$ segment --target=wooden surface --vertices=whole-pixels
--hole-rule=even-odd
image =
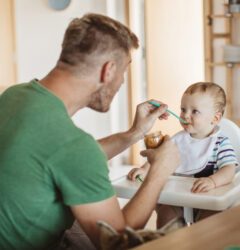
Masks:
[[[129,122],[129,126],[132,126],[134,119],[137,105],[142,101],[141,98],[141,83],[140,85],[141,79],[141,71],[140,73],[141,67],[141,62],[140,51],[139,49],[137,50],[133,50],[132,53],[132,61],[128,69],[128,104]],[[137,29],[135,26],[136,22],[137,21],[133,18],[136,17],[135,12],[134,1],[126,0],[125,0],[126,12],[126,22],[128,26],[133,32],[137,34]],[[141,150],[141,146],[140,142],[138,142],[133,145],[130,148],[129,164],[134,165],[140,166],[142,162],[142,158],[139,153]]]
[[[205,67],[205,80],[208,81],[212,82],[213,80],[213,71],[209,64],[213,62],[213,44],[210,42],[212,39],[213,30],[212,25],[209,25],[210,20],[209,19],[209,13],[212,13],[212,7],[213,9],[212,2],[213,1],[205,0],[203,2],[203,19],[204,25],[203,23],[204,31],[204,47]]]
[[[226,110],[227,117],[228,119],[232,119],[233,117],[233,105],[232,101],[233,97],[233,92],[232,88],[233,82],[233,72],[232,68],[227,67],[226,70],[226,95],[227,99]],[[232,19],[231,18],[225,19],[225,32],[231,35],[228,37],[226,37],[226,45],[228,44],[232,44]]]
[[[0,87],[9,86],[16,83],[16,67],[14,59],[15,49],[15,42],[14,19],[14,11],[13,0],[0,0],[0,28],[1,32],[0,39]]]
[[[170,234],[166,236],[142,245],[132,249],[137,250],[144,250],[148,249],[155,250],[193,250],[222,250],[230,246],[240,246],[240,205],[203,220],[189,227],[186,227]]]
[[[233,110],[234,105],[233,104],[234,95],[233,82],[235,77],[233,77],[235,73],[233,72],[235,67],[239,68],[239,63],[233,64],[232,63],[232,67],[228,67],[228,65],[225,61],[219,62],[215,61],[214,59],[217,53],[221,53],[220,50],[217,50],[217,46],[215,42],[216,39],[224,39],[226,45],[235,43],[237,42],[232,40],[234,33],[237,34],[237,27],[235,23],[234,19],[240,18],[240,14],[234,14],[230,17],[226,17],[225,13],[220,14],[218,13],[214,13],[214,5],[220,2],[224,2],[221,0],[203,0],[204,32],[204,42],[205,72],[205,80],[213,82],[216,80],[214,76],[215,71],[215,67],[224,66],[226,71],[225,84],[225,89],[227,98],[226,113],[226,117],[239,125],[240,123],[240,119],[236,120],[233,113],[237,113],[237,110]],[[224,33],[215,33],[216,28],[213,27],[217,26],[215,20],[221,18],[225,21],[222,24],[224,31]]]

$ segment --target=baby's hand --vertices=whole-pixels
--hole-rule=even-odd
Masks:
[[[128,173],[127,177],[129,177],[127,178],[133,181],[137,181],[136,176],[138,175],[142,178],[140,179],[144,179],[147,173],[147,170],[146,170],[142,168],[134,168]]]
[[[194,182],[192,189],[191,187],[191,192],[195,193],[206,192],[210,190],[215,188],[215,184],[214,183],[211,179],[207,177],[202,177],[204,178],[200,178]]]

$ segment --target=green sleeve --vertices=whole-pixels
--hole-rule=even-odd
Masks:
[[[114,190],[109,179],[108,174],[107,160],[105,155],[100,148],[99,144],[89,135],[85,135],[69,143],[59,150],[49,159],[48,164],[53,178],[58,190],[60,191],[60,197],[65,205],[77,205],[96,202],[110,198],[114,195]]]

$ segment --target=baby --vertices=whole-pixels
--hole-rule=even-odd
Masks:
[[[187,121],[187,124],[181,123],[184,130],[177,133],[172,139],[179,149],[181,157],[181,163],[174,173],[178,175],[191,176],[198,178],[194,183],[190,191],[195,193],[206,192],[217,187],[230,183],[234,177],[235,169],[238,164],[233,148],[228,138],[222,135],[218,124],[223,116],[226,104],[226,98],[224,90],[218,85],[214,83],[199,82],[191,85],[187,88],[182,97],[181,104],[181,118]],[[162,226],[171,219],[182,214],[182,208],[165,205],[158,205],[156,209],[158,215],[157,224],[158,228]],[[141,168],[132,169],[128,174],[128,178],[132,180],[136,180],[136,176],[145,177],[149,168],[149,164],[145,163]]]

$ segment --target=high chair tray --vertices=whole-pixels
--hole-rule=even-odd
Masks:
[[[190,192],[191,187],[196,179],[191,177],[170,176],[162,191],[157,203],[177,206],[181,206],[197,208],[219,211],[224,210],[230,207],[234,203],[238,200],[240,200],[240,171],[235,176],[235,177],[232,183],[212,190],[208,192],[195,194]],[[113,186],[115,189],[116,194],[119,198],[123,198],[130,199],[137,191],[141,184],[140,182],[135,182],[128,180],[126,176],[117,179],[112,182]]]

